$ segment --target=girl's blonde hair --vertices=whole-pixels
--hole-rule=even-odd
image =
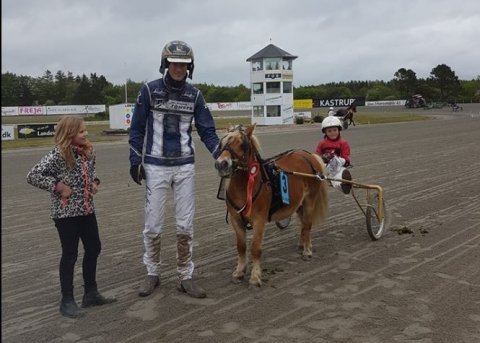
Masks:
[[[75,116],[63,116],[57,124],[55,130],[55,143],[58,147],[69,168],[73,168],[75,164],[75,160],[73,152],[72,144],[74,137],[81,131],[81,127],[84,122],[83,118]],[[92,147],[89,141],[87,139],[87,143],[82,149],[86,155],[89,160],[92,156]]]

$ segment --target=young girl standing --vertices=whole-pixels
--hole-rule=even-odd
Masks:
[[[87,138],[88,133],[83,118],[72,116],[65,116],[58,123],[55,130],[55,147],[36,164],[28,174],[27,183],[51,193],[51,216],[59,234],[62,250],[59,270],[62,298],[60,306],[60,311],[63,316],[74,318],[83,315],[74,300],[73,285],[74,268],[78,254],[78,243],[81,238],[84,248],[83,268],[84,292],[82,308],[112,303],[117,299],[102,296],[97,290],[96,275],[97,259],[101,250],[101,245],[93,200],[93,195],[97,193],[100,182],[96,175],[95,168],[95,156],[93,148]]]

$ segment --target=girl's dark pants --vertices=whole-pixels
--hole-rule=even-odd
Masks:
[[[83,276],[85,293],[96,290],[97,289],[96,278],[96,273],[97,259],[101,250],[101,244],[99,236],[97,221],[95,214],[89,214],[91,215],[66,218],[54,219],[55,225],[59,234],[62,248],[62,255],[59,270],[62,296],[73,296],[73,284],[74,268],[78,254],[78,247],[79,239],[81,239],[84,247],[83,270]]]

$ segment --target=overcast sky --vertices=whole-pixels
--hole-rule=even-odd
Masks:
[[[390,0],[275,0],[183,0],[179,1],[147,0],[2,0],[2,73],[8,72],[36,77],[43,75],[47,69],[54,73],[59,70],[77,75],[96,73],[114,84],[123,84],[127,78],[139,82],[158,78],[161,52],[164,45],[171,40],[184,40],[192,46],[195,54],[194,82],[221,85],[249,85],[250,70],[246,59],[271,43],[297,57],[293,65],[295,86],[354,80],[391,80],[398,69],[403,67],[415,71],[418,78],[426,78],[437,64],[448,64],[463,81],[480,76],[480,0],[422,0],[412,1]]]

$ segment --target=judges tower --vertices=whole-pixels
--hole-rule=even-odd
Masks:
[[[296,57],[272,44],[269,44],[264,48],[245,60],[251,64],[250,80],[251,86],[252,124],[267,125],[292,124],[294,121],[293,96],[293,61]]]

